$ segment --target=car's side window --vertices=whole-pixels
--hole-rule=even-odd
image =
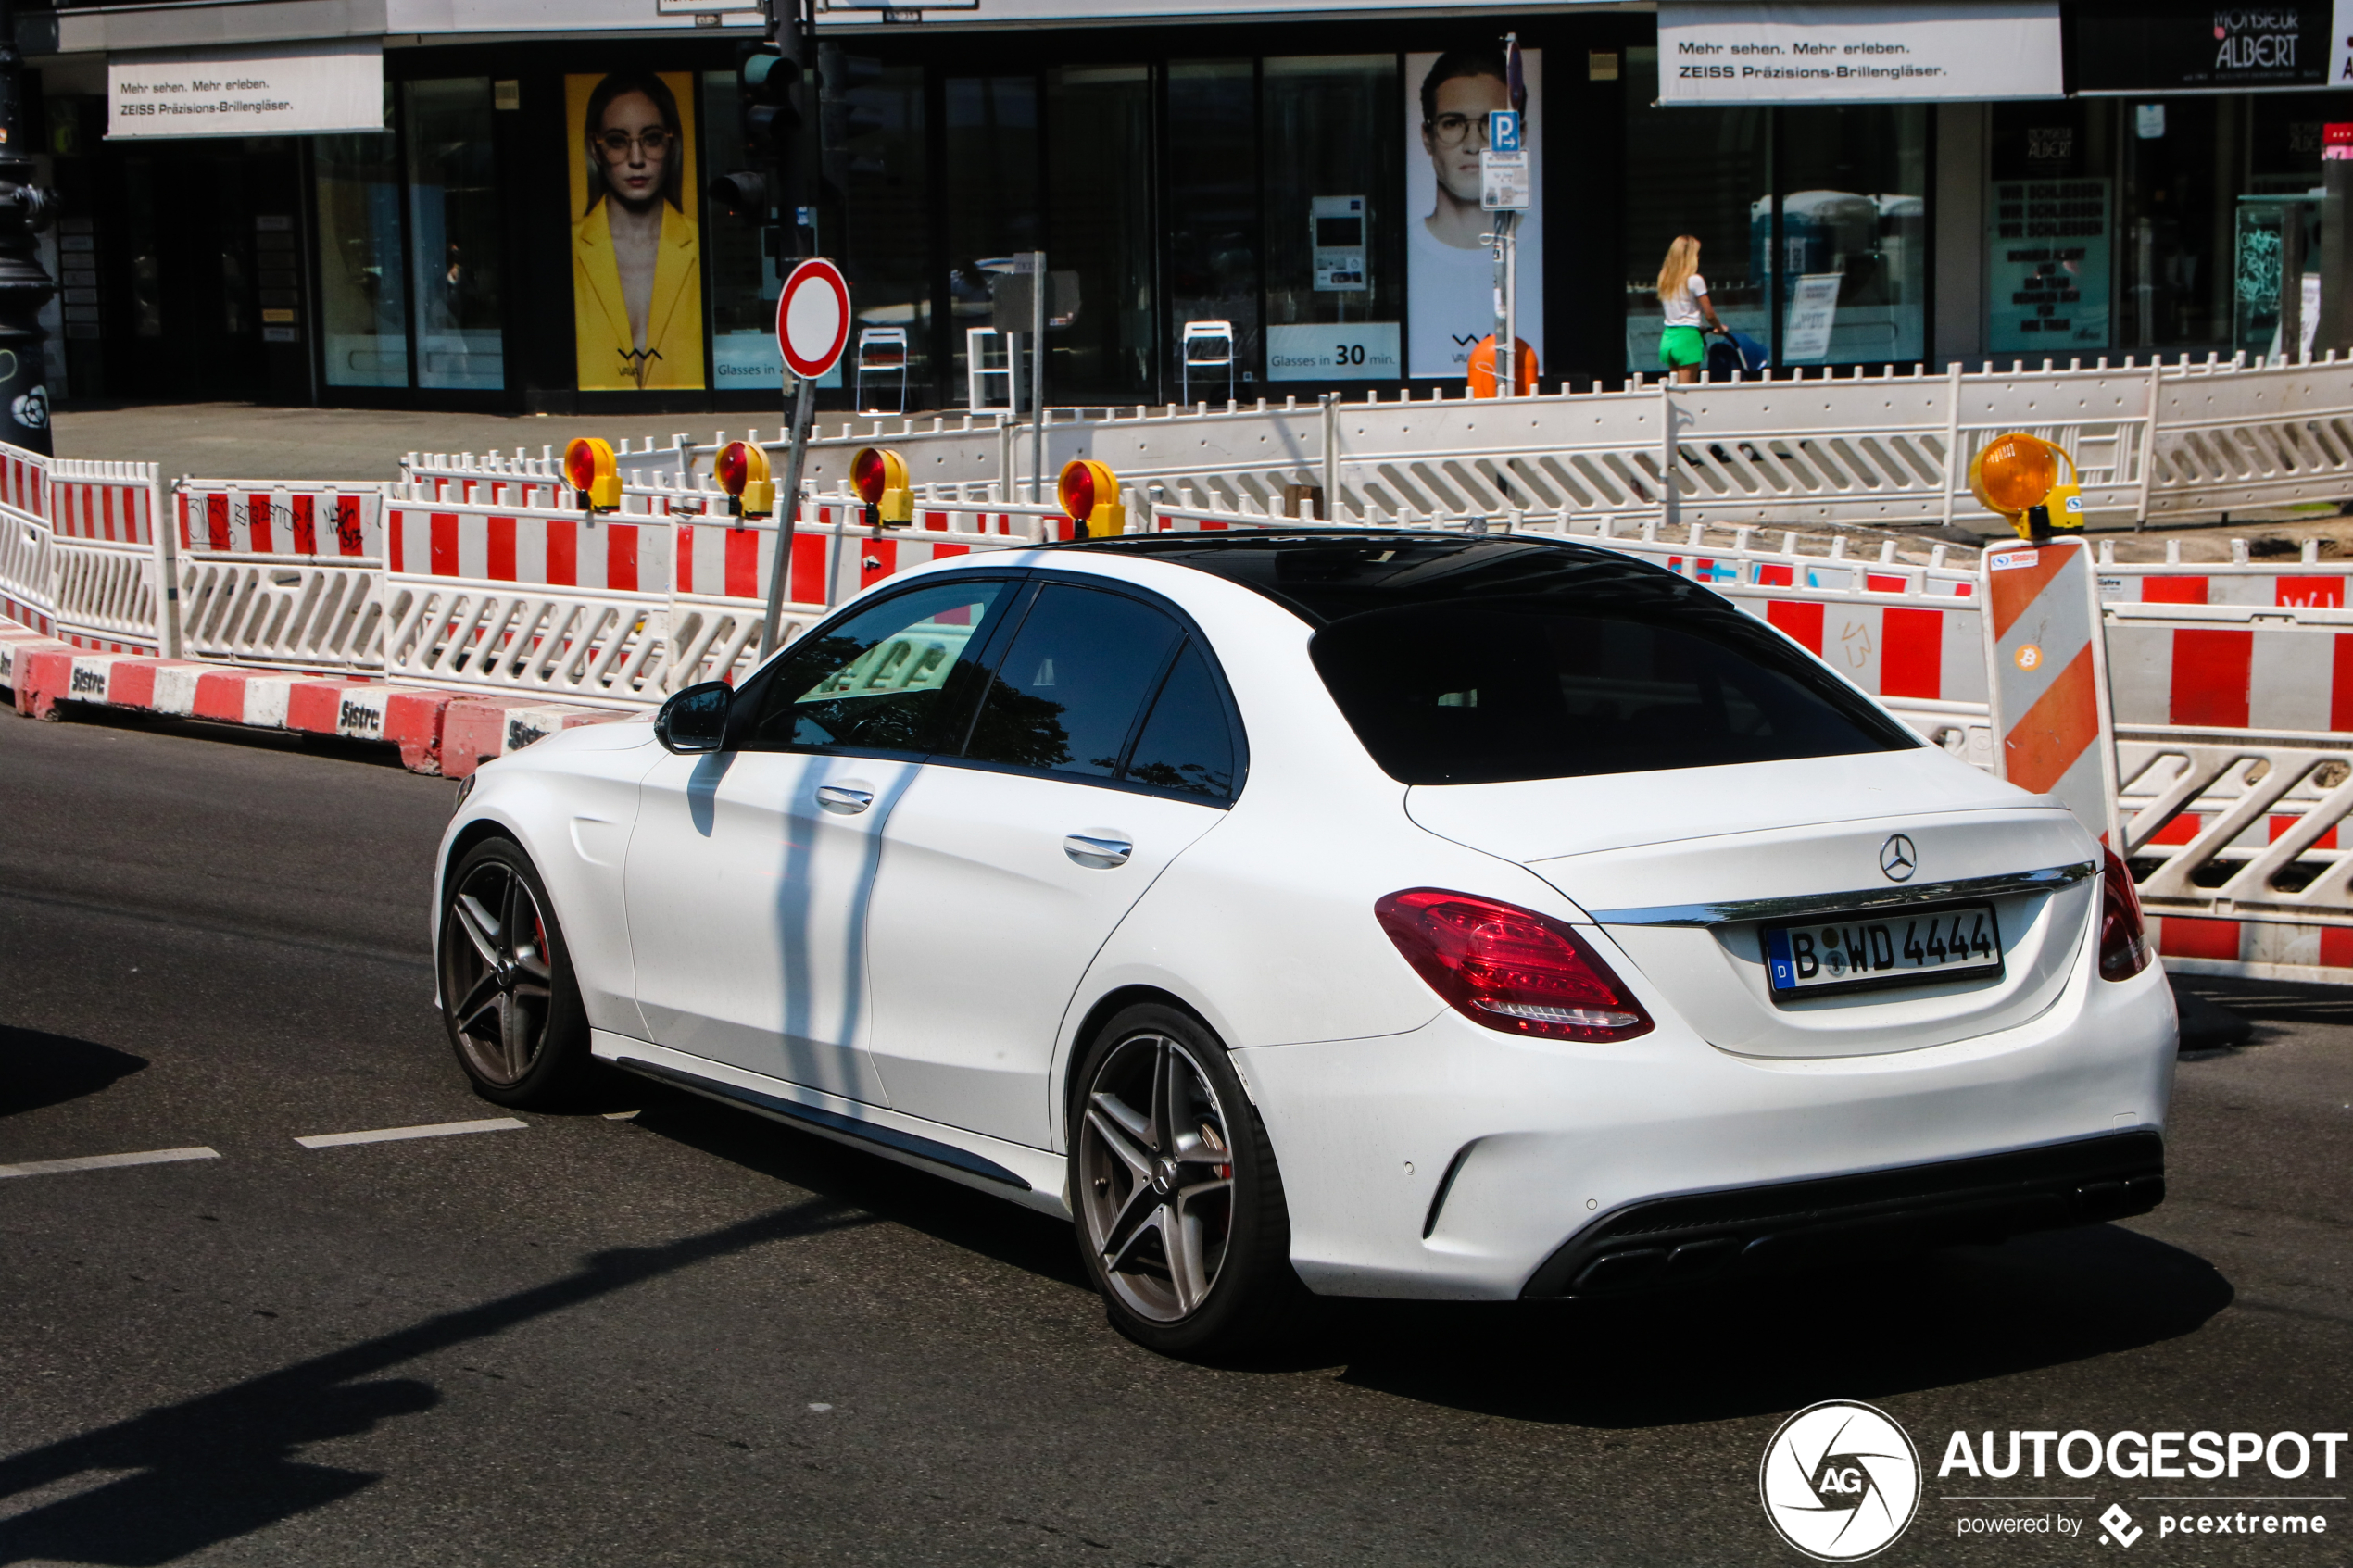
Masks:
[[[965,690],[996,621],[1017,597],[1014,582],[961,576],[894,596],[797,643],[769,675],[756,697],[754,717],[733,739],[744,749],[857,749],[923,752],[951,742],[955,725],[949,709]]]
[[[1198,645],[1189,639],[1162,685],[1121,776],[1124,781],[1221,802],[1231,798],[1234,788],[1235,761],[1233,737],[1218,682]]]
[[[963,755],[968,759],[1106,780],[1115,777],[1138,719],[1166,670],[1170,654],[1185,633],[1168,615],[1126,596],[1059,583],[1043,586],[993,675]]]

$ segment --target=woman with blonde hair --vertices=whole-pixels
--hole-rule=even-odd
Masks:
[[[1682,234],[1672,241],[1655,282],[1665,323],[1660,350],[1662,366],[1673,372],[1679,383],[1695,383],[1707,357],[1702,320],[1707,332],[1726,334],[1728,331],[1713,310],[1705,281],[1697,271],[1700,242],[1694,235]]]

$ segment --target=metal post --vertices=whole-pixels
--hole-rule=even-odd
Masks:
[[[167,510],[158,470],[148,481],[157,577],[156,613],[159,657],[175,659],[182,657],[183,642],[177,566],[177,509]],[[381,588],[381,566],[375,574]]]
[[[1669,530],[1679,524],[1680,516],[1679,495],[1675,473],[1678,453],[1674,428],[1675,415],[1672,394],[1675,383],[1671,373],[1660,383],[1662,423],[1662,447],[1663,523]]]
[[[1321,521],[1335,521],[1339,519],[1340,439],[1340,394],[1334,392],[1323,394],[1322,463],[1323,499],[1321,508]]]
[[[1501,281],[1499,291],[1499,319],[1496,359],[1498,397],[1509,398],[1516,395],[1516,211],[1504,211],[1496,213]]]
[[[2138,510],[2135,532],[2146,529],[2151,505],[2158,424],[2162,395],[2162,361],[2153,356],[2149,370],[2148,405],[2140,463]]]
[[[38,259],[34,235],[55,217],[55,194],[33,184],[32,139],[21,111],[21,58],[16,47],[13,0],[0,0],[0,440],[47,457],[54,451],[44,380],[44,334],[38,320],[39,309],[56,287]]]
[[[795,376],[797,384],[785,483],[779,497],[776,517],[778,531],[761,643],[761,658],[764,660],[777,647],[782,608],[787,589],[795,528],[799,516],[806,450],[813,415],[816,389],[813,381]],[[826,586],[826,604],[833,603],[833,586],[830,572]]]
[[[1032,382],[1033,459],[1029,499],[1033,502],[1042,502],[1045,464],[1046,373],[1048,311],[1048,263],[1046,251],[1031,252],[1032,271],[1033,316]]]
[[[1959,433],[1962,399],[1962,363],[1957,360],[1947,368],[1947,413],[1944,434],[1944,465],[1941,522],[1948,530],[1954,525],[1957,488],[1966,473],[1959,458]]]

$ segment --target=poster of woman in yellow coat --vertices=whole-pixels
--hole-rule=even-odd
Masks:
[[[691,102],[690,74],[624,71],[603,76],[575,75],[566,78],[567,119],[581,154],[572,176],[573,284],[578,386],[584,390],[701,389],[706,383],[698,227],[684,194],[697,189],[691,128],[679,107],[682,95]]]

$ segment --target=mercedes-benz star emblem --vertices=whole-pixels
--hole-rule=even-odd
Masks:
[[[1879,863],[1883,874],[1893,881],[1901,882],[1908,880],[1917,869],[1917,852],[1914,845],[1907,835],[1897,834],[1886,839],[1880,853]]]

